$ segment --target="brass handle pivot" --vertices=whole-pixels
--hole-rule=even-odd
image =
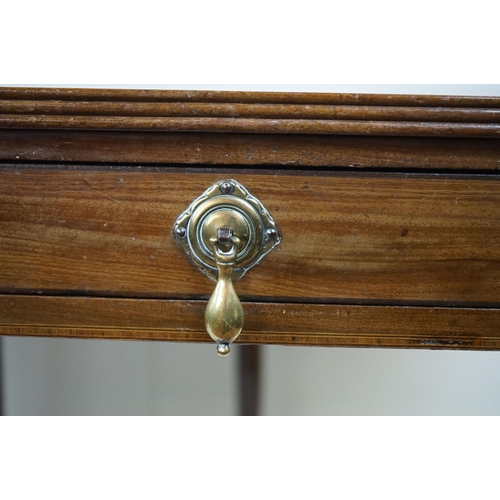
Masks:
[[[216,288],[211,296],[205,311],[205,324],[207,331],[213,340],[218,343],[217,353],[222,356],[228,355],[230,351],[230,344],[238,337],[242,330],[244,322],[244,311],[233,285],[232,275],[236,262],[236,257],[242,241],[235,236],[232,228],[219,228],[217,237],[212,237],[210,241],[214,252],[215,261],[218,271],[218,278]],[[223,251],[222,246],[229,246],[229,250]]]

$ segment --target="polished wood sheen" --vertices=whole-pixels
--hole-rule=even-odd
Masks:
[[[194,165],[204,168],[215,165],[252,167],[273,166],[282,170],[291,170],[304,167],[310,169],[359,168],[405,170],[410,169],[439,171],[443,169],[449,170],[494,171],[500,169],[500,140],[478,139],[316,135],[242,134],[224,134],[137,132],[34,130],[0,130],[0,160],[19,162],[53,162],[67,164],[86,162],[105,164],[156,164],[161,166],[176,164]]]
[[[69,120],[64,116],[48,116],[0,115],[0,128],[23,129],[70,129],[93,130],[140,130],[174,132],[196,132],[292,134],[358,135],[389,135],[463,137],[500,137],[500,124],[466,123],[433,123],[380,121],[376,122],[325,120],[246,119],[230,118],[180,118],[124,117],[79,116],[73,117]]]
[[[156,117],[257,118],[325,120],[357,120],[427,122],[447,122],[500,123],[500,108],[469,108],[378,106],[332,105],[267,104],[215,103],[171,102],[165,103],[135,102],[100,102],[98,107],[93,101],[0,100],[0,115],[30,115],[39,116],[43,115],[86,116]]]
[[[24,168],[6,166],[0,170],[0,290],[12,293],[63,293],[120,296],[206,298],[213,292],[214,284],[196,269],[172,240],[171,232],[175,219],[195,199],[214,183],[232,176],[258,197],[276,219],[283,236],[283,244],[235,285],[240,297],[284,301],[326,302],[359,300],[377,303],[414,303],[472,305],[500,305],[500,185],[498,176],[339,173],[327,172],[305,173],[231,171],[197,171],[184,169],[64,167]]]
[[[263,92],[235,91],[149,90],[115,89],[24,88],[5,87],[0,89],[0,99],[7,100],[52,100],[112,102],[117,101],[142,102],[189,102],[204,103],[208,102],[229,103],[242,103],[320,105],[350,105],[426,107],[430,106],[445,107],[500,108],[500,97],[476,96],[398,95],[326,93],[303,92]]]
[[[0,88],[0,128],[19,129],[122,130],[139,131],[274,134],[425,136],[454,137],[500,137],[500,98],[435,97],[429,96],[375,96],[284,93],[181,92],[129,91],[116,92],[76,89],[52,90]]]

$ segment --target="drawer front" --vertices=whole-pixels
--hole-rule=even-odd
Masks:
[[[464,349],[500,349],[500,188],[498,172],[500,153],[500,98],[486,97],[260,93],[4,88],[0,92],[0,334],[209,342],[214,325],[225,335],[226,322],[233,333],[245,324],[238,341],[248,343]],[[171,237],[177,217],[213,184],[227,178],[237,180],[271,212],[283,237],[280,245],[234,285],[243,305],[241,309],[229,282],[227,255],[217,261],[225,271],[210,302],[225,307],[206,307],[215,284],[197,269]],[[267,220],[260,239],[247,246],[249,263],[278,234]],[[238,245],[239,237],[226,230],[213,242],[204,233],[204,244]],[[181,226],[175,233],[187,242],[194,233]],[[225,350],[228,338],[215,335],[215,339]],[[205,326],[204,313],[207,308],[210,321]]]
[[[213,290],[213,283],[195,268],[172,239],[171,232],[176,217],[196,198],[214,183],[226,178],[234,178],[260,199],[275,219],[283,236],[283,244],[235,285],[243,301],[390,305],[479,306],[491,307],[500,304],[500,185],[496,175],[483,176],[285,171],[264,171],[169,168],[59,166],[3,166],[0,170],[0,292],[11,294],[68,295],[126,298],[205,299]]]

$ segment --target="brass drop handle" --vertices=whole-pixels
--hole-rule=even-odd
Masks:
[[[236,259],[241,243],[240,239],[235,236],[232,228],[220,228],[217,236],[210,239],[218,272],[217,286],[211,296],[205,311],[205,324],[207,332],[217,344],[217,353],[222,356],[230,354],[230,344],[235,341],[243,329],[244,319],[244,310],[233,285],[232,274],[236,263]],[[228,247],[227,251],[222,250],[224,246]]]
[[[244,318],[243,308],[232,284],[242,278],[247,272],[258,264],[275,248],[281,243],[281,235],[272,216],[259,200],[250,194],[243,185],[234,180],[223,180],[216,183],[190,204],[190,206],[176,219],[172,233],[173,239],[184,251],[194,265],[217,284],[205,310],[205,326],[208,333],[217,344],[218,355],[225,356],[230,353],[230,345],[239,335],[243,328]]]

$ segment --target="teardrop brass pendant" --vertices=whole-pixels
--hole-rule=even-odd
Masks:
[[[238,296],[234,288],[232,280],[232,275],[236,259],[237,251],[242,242],[236,237],[231,237],[231,248],[228,252],[224,252],[220,249],[221,239],[220,234],[224,232],[229,232],[227,228],[220,228],[218,238],[213,237],[210,241],[213,247],[216,263],[218,270],[218,279],[216,287],[208,303],[205,313],[205,323],[207,331],[213,340],[217,342],[218,346],[217,351],[219,355],[224,356],[228,355],[230,351],[230,344],[238,337],[242,330],[244,322],[244,311]]]

